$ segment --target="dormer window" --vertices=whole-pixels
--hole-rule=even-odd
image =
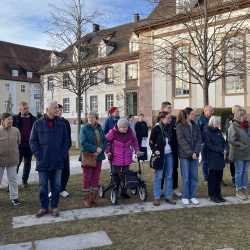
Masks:
[[[62,60],[62,58],[58,56],[53,52],[52,52],[50,56],[50,61],[51,67],[54,67],[58,65]]]
[[[12,73],[12,77],[18,77],[19,73],[17,69],[14,69],[10,72]]]
[[[137,35],[135,34],[134,33],[130,40],[129,45],[129,52],[131,53],[138,52],[139,50],[139,39]]]
[[[102,41],[99,46],[98,49],[98,57],[102,57],[100,58],[105,57],[107,56],[107,47],[104,41]]]
[[[98,57],[105,57],[112,53],[115,48],[115,42],[114,44],[111,40],[110,42],[111,37],[106,38],[108,39],[103,39],[101,43],[99,44],[98,51]]]
[[[31,79],[33,76],[33,72],[29,71],[27,71],[27,78]]]
[[[86,46],[82,45],[79,50],[80,52],[80,61],[82,58],[82,60],[86,58],[88,56],[89,52],[89,48]],[[78,58],[78,50],[76,45],[73,50],[73,61],[76,62],[77,62]]]
[[[176,0],[176,10],[177,14],[183,13],[184,12],[188,12],[192,10],[195,6],[197,4],[198,0]]]

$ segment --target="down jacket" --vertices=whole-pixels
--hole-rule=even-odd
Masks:
[[[112,155],[111,162],[113,166],[129,166],[132,162],[133,151],[138,152],[139,150],[137,139],[134,133],[131,128],[129,128],[127,133],[124,134],[119,132],[118,128],[114,126],[114,128],[110,130],[108,134],[107,133],[106,138],[109,142],[106,148],[106,153],[111,153]]]

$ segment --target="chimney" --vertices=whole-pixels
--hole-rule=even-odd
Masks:
[[[100,25],[99,25],[95,23],[93,25],[93,32],[97,32],[100,31]]]
[[[136,23],[140,21],[140,14],[139,13],[135,13],[134,15],[133,13],[133,21]]]

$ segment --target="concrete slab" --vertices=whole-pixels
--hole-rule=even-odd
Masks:
[[[30,250],[34,249],[32,247],[32,243],[30,242],[25,242],[27,243],[11,244],[0,246],[0,250]]]
[[[28,215],[16,217],[13,217],[12,222],[13,228],[29,227],[34,225],[38,225],[54,223],[69,221],[80,220],[95,218],[107,217],[121,215],[133,214],[137,213],[150,212],[170,210],[182,209],[186,208],[190,209],[198,207],[208,207],[228,205],[241,204],[250,204],[250,200],[246,201],[241,201],[234,197],[226,197],[227,201],[226,203],[222,203],[216,204],[210,201],[206,198],[200,199],[200,203],[198,206],[192,205],[184,206],[179,200],[176,205],[172,205],[162,202],[161,206],[157,207],[153,206],[152,202],[140,203],[125,205],[112,206],[89,208],[78,209],[67,211],[62,211],[59,218],[55,218],[49,215],[42,218],[36,218],[35,215]]]
[[[83,234],[81,234],[63,237],[53,238],[45,240],[43,240],[35,241],[35,244],[36,250],[67,250],[77,250],[86,249],[90,248],[107,246],[112,244],[112,242],[108,236],[104,231],[100,231],[98,232]]]

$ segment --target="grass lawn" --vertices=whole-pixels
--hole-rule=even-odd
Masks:
[[[8,195],[5,190],[0,190],[0,244],[5,244],[30,241],[81,233],[93,232],[103,230],[108,234],[114,245],[101,249],[143,249],[155,250],[164,249],[218,249],[226,247],[231,247],[235,249],[250,249],[250,205],[239,205],[205,208],[183,209],[168,211],[128,215],[60,223],[35,226],[27,228],[22,228],[13,230],[11,225],[12,217],[22,215],[33,214],[38,210],[37,185],[32,185],[24,190],[20,190],[20,197],[24,204],[19,208],[12,208],[8,199]],[[60,206],[62,210],[82,208],[81,175],[71,177],[68,189],[72,196],[65,200],[61,200]],[[152,170],[147,168],[145,171],[149,192],[149,200],[152,200],[151,189]],[[199,192],[199,197],[207,197],[206,184],[200,181]],[[225,196],[233,195],[234,191],[230,186],[222,188]],[[108,172],[103,170],[102,181],[104,184],[108,182]],[[99,206],[111,205],[108,199],[104,199],[99,201]],[[230,183],[229,169],[226,169],[225,178],[226,182]],[[138,201],[132,197],[129,201],[120,200],[120,203],[132,203]]]

